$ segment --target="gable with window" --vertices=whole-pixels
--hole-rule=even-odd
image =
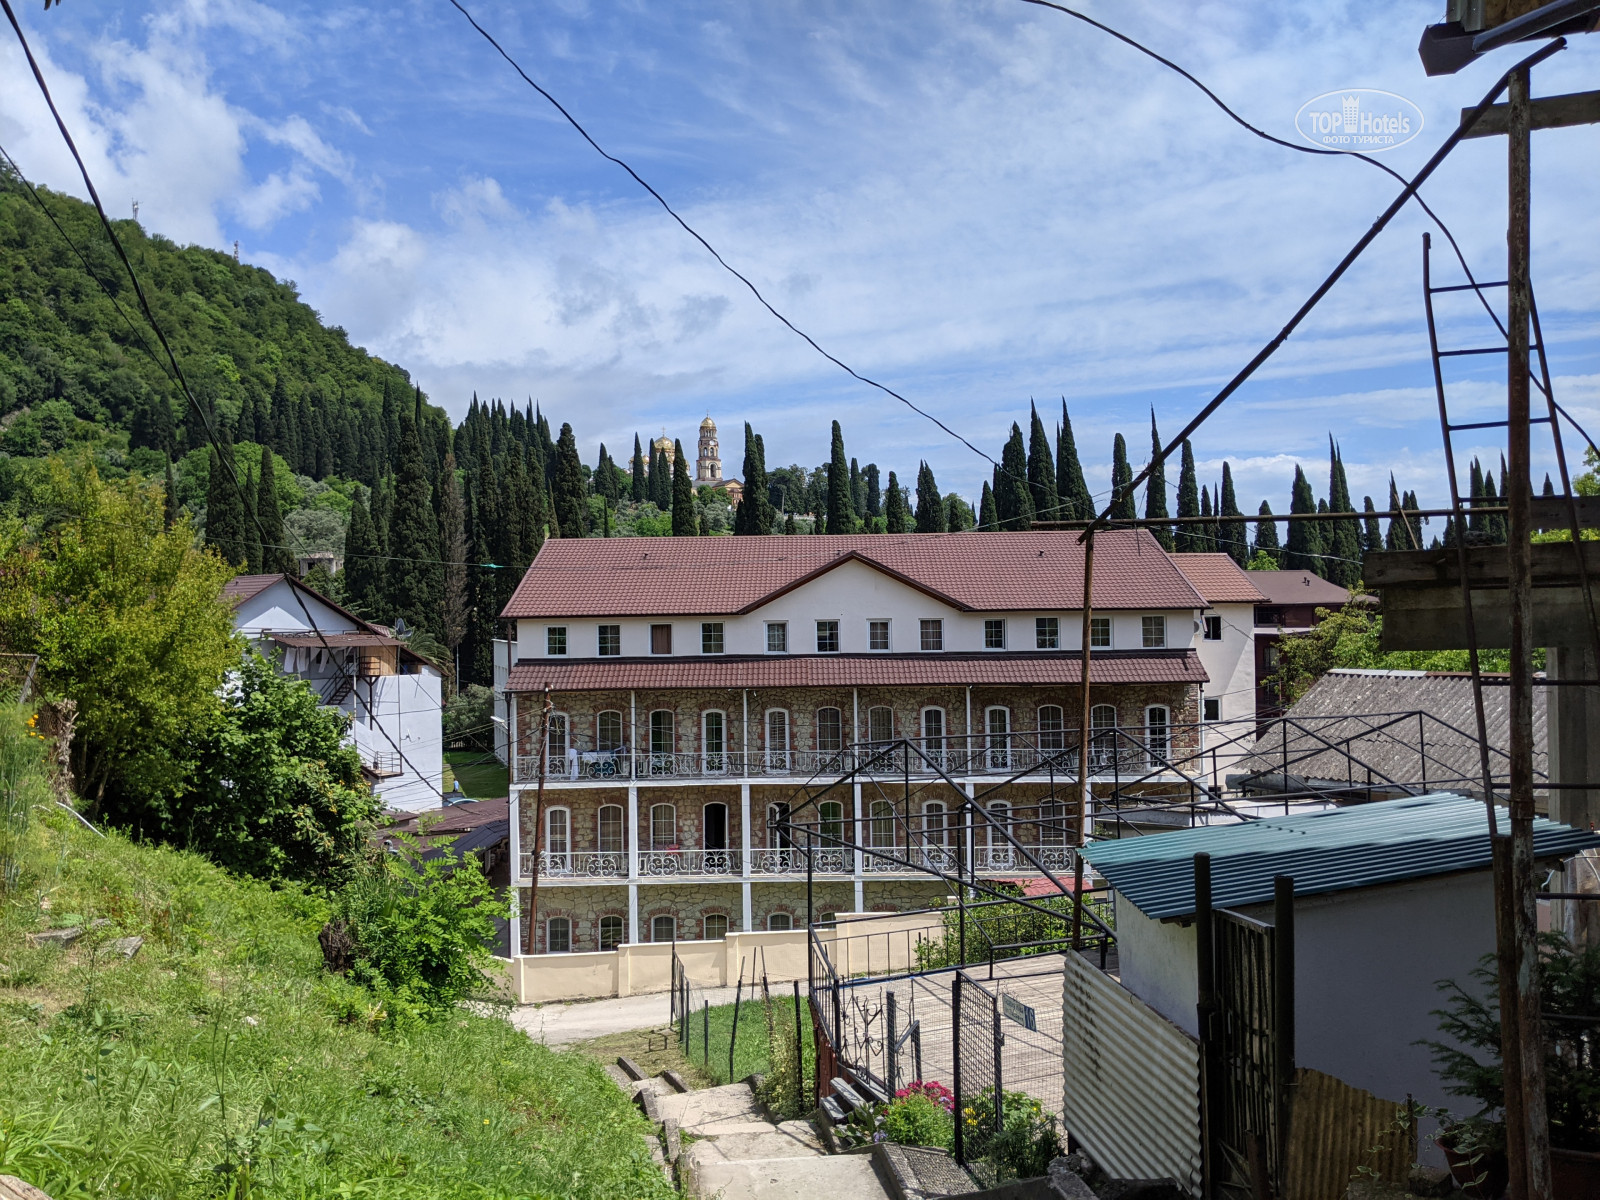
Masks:
[[[724,624],[720,622],[702,622],[701,627],[701,653],[706,654],[722,654],[724,650]]]
[[[1054,616],[1041,616],[1036,618],[1036,648],[1043,650],[1054,650],[1060,648],[1059,618]]]
[[[943,624],[942,619],[920,619],[919,624],[919,648],[923,651],[943,651]]]
[[[1167,645],[1166,628],[1166,619],[1164,615],[1157,614],[1141,616],[1141,631],[1143,648],[1163,648]]]
[[[1113,649],[1112,626],[1112,621],[1110,617],[1098,616],[1090,616],[1090,649]]]

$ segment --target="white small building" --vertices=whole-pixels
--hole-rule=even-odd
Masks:
[[[1222,786],[1227,773],[1250,751],[1255,740],[1256,682],[1255,607],[1267,600],[1246,572],[1226,553],[1179,553],[1171,556],[1174,563],[1209,605],[1197,616],[1196,647],[1207,678],[1201,693],[1203,752],[1200,772],[1214,786]]]
[[[265,656],[281,655],[281,670],[304,679],[327,704],[349,714],[348,736],[360,754],[364,772],[389,810],[419,811],[438,807],[442,796],[442,672],[434,663],[412,651],[386,627],[366,622],[287,574],[237,576],[224,589],[234,606],[235,627]]]

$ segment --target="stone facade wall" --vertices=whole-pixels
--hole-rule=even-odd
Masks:
[[[580,887],[540,886],[537,896],[537,928],[523,935],[530,941],[532,953],[547,953],[546,938],[547,922],[550,918],[563,917],[571,921],[571,951],[593,951],[599,949],[599,924],[601,916],[616,916],[622,918],[625,939],[628,903],[626,886]],[[522,894],[522,908],[525,920],[529,907],[528,893],[525,889]]]

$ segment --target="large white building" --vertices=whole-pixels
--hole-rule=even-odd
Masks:
[[[349,737],[359,752],[364,773],[389,810],[419,811],[438,807],[442,797],[442,672],[435,664],[412,651],[386,627],[366,622],[287,574],[238,576],[224,588],[233,605],[235,627],[265,656],[281,655],[281,670],[304,679],[320,696],[323,704],[341,709],[349,718]]]

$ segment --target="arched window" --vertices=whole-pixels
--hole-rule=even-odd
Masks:
[[[886,706],[873,706],[868,709],[868,740],[876,746],[881,746],[893,740],[894,736],[893,710]]]
[[[624,729],[623,714],[616,710],[605,710],[596,715],[596,750],[603,753],[620,751],[624,745]]]
[[[711,913],[704,916],[703,921],[703,935],[706,940],[718,940],[723,939],[727,936],[729,921],[727,915]]]
[[[838,801],[822,801],[818,807],[821,833],[823,837],[821,849],[840,849],[840,843],[851,840],[846,836],[843,805]]]
[[[653,757],[673,755],[676,749],[675,732],[675,713],[671,710],[655,710],[650,713],[650,752]]]
[[[719,710],[708,710],[702,714],[702,738],[703,768],[707,774],[725,774],[727,770],[726,745],[726,714]]]
[[[946,745],[946,715],[944,709],[937,707],[928,707],[921,710],[921,746],[928,759],[936,766],[944,767]]]
[[[676,918],[670,915],[661,915],[653,918],[651,924],[651,941],[657,943],[673,942],[676,938]]]
[[[1011,726],[1009,709],[1003,706],[990,706],[985,711],[985,732],[986,764],[989,769],[1007,770],[1010,765]]]
[[[678,844],[675,805],[668,803],[657,803],[650,807],[650,827],[651,849],[657,851],[676,849]]]
[[[1145,709],[1145,739],[1151,766],[1156,767],[1164,766],[1170,754],[1171,746],[1170,713],[1166,706],[1151,706]]]
[[[728,806],[721,802],[711,802],[704,805],[702,817],[702,848],[708,851],[725,851],[728,847]]]
[[[551,760],[550,770],[559,773],[566,773],[565,761],[569,745],[567,713],[551,712],[549,720],[547,743],[549,756]]]
[[[792,847],[792,838],[786,824],[790,814],[790,805],[780,802],[767,805],[767,849],[786,849]]]
[[[767,922],[768,931],[790,931],[793,927],[793,919],[790,913],[774,912],[769,915]]]
[[[942,847],[946,844],[948,837],[947,811],[944,802],[932,800],[923,803],[921,819],[921,831],[924,844],[928,846]]]
[[[776,772],[787,772],[790,768],[790,738],[789,715],[786,710],[774,709],[766,712],[766,770]]]
[[[622,917],[617,915],[605,915],[600,918],[599,925],[599,949],[603,951],[613,950],[624,941],[624,921]]]
[[[551,917],[546,922],[546,953],[567,953],[571,951],[571,921],[564,917]]]
[[[987,835],[991,848],[1006,847],[1010,845],[1002,831],[1010,832],[1012,815],[1010,803],[1003,800],[997,800],[988,805],[990,821]]]
[[[1065,749],[1063,710],[1059,705],[1041,705],[1038,710],[1038,730],[1039,748],[1042,753],[1049,754]]]
[[[1058,800],[1047,800],[1041,802],[1038,817],[1039,843],[1044,846],[1060,846],[1066,843],[1067,823],[1066,806]]]
[[[1091,764],[1094,769],[1104,769],[1110,766],[1116,753],[1118,716],[1115,705],[1102,704],[1091,707]]]
[[[897,844],[895,825],[895,811],[891,801],[880,799],[872,802],[869,809],[870,821],[870,846],[877,848],[894,848]]]
[[[597,812],[597,849],[601,854],[622,854],[625,850],[625,842],[624,811],[621,805],[601,805]]]
[[[835,754],[843,750],[844,746],[842,711],[836,707],[823,707],[816,712],[816,748],[820,754]]]
[[[570,810],[564,807],[553,807],[546,810],[545,850],[548,869],[557,872],[569,872],[571,865]]]

